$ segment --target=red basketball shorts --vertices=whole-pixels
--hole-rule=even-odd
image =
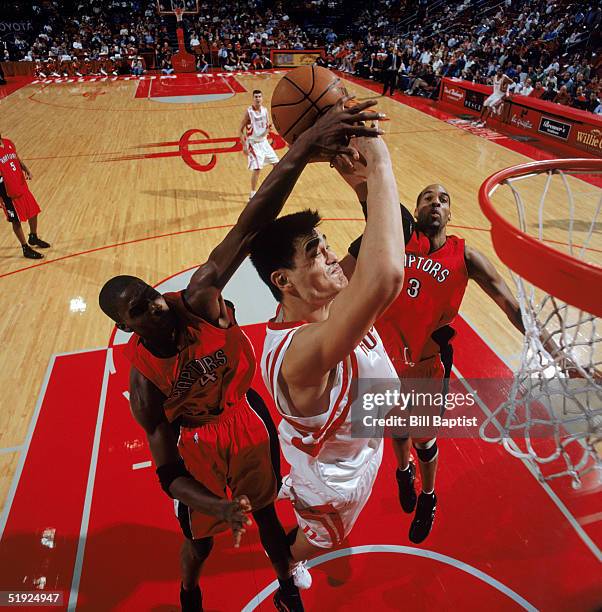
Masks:
[[[260,510],[273,502],[277,494],[277,478],[272,456],[268,430],[262,419],[245,400],[216,422],[193,428],[181,427],[178,446],[182,458],[192,476],[215,495],[226,499],[230,490],[232,499],[243,494],[249,498],[253,511]],[[215,517],[197,512],[180,503],[176,503],[176,512],[185,535],[193,539],[208,537],[228,529],[229,525]]]
[[[6,219],[10,222],[18,221],[23,222],[27,221],[41,212],[40,208],[32,193],[28,189],[21,195],[13,198],[9,197],[6,191],[4,182],[0,182],[0,203],[4,212]]]
[[[397,373],[400,379],[402,392],[408,393],[413,392],[417,394],[426,393],[441,393],[443,389],[443,382],[445,371],[439,353],[432,357],[422,360],[412,367],[397,368]],[[432,434],[426,437],[413,437],[413,442],[418,443],[424,443],[436,436],[436,431],[433,427]],[[414,407],[412,414],[416,413],[416,408]],[[426,410],[429,415],[431,410]]]

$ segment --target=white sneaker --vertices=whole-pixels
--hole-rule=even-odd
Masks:
[[[293,566],[291,573],[292,578],[293,576],[293,581],[296,587],[301,590],[305,590],[310,588],[312,584],[312,578],[309,572],[306,567],[306,561],[302,561]]]

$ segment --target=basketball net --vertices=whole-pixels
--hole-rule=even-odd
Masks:
[[[569,475],[575,488],[580,487],[586,474],[588,487],[600,485],[602,472],[602,345],[602,283],[602,252],[598,219],[602,217],[602,190],[571,175],[599,173],[598,178],[602,177],[602,160],[553,160],[548,162],[522,165],[493,175],[483,185],[480,193],[481,207],[492,223],[492,238],[498,255],[511,269],[516,285],[525,331],[522,353],[508,398],[491,413],[481,427],[481,435],[486,441],[502,443],[506,450],[516,457],[529,460],[542,481]],[[511,229],[504,237],[502,215],[515,226],[514,237]],[[527,235],[534,251],[530,255],[520,242]],[[598,306],[592,306],[592,295],[597,294]],[[553,264],[553,259],[559,260],[565,267]],[[510,214],[513,199],[515,214]],[[539,276],[549,274],[549,281]],[[495,206],[490,198],[495,193]],[[585,162],[584,169],[577,162]]]
[[[181,23],[183,18],[184,10],[183,8],[174,8],[174,15],[175,13],[177,23]]]

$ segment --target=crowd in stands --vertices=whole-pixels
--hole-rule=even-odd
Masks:
[[[271,68],[270,50],[278,48],[306,49],[325,48],[324,65],[370,79],[383,80],[394,65],[395,71],[393,87],[410,95],[436,96],[442,76],[455,77],[489,85],[499,66],[514,81],[510,88],[512,94],[526,95],[601,114],[600,94],[602,67],[600,36],[602,9],[597,1],[567,2],[560,0],[412,0],[397,2],[391,0],[351,1],[337,28],[323,26],[324,16],[343,0],[306,0],[300,12],[298,4],[265,0],[199,0],[197,13],[184,13],[187,48],[197,56],[197,71],[205,72],[213,68],[230,71]],[[159,10],[155,0],[36,0],[26,10],[34,28],[5,39],[4,60],[35,61],[39,75],[140,74],[152,69],[168,74],[174,71],[170,59],[176,48],[174,17]],[[163,0],[163,10],[171,10],[170,3]]]
[[[409,94],[437,96],[441,76],[456,77],[477,83],[490,84],[498,66],[513,80],[509,93],[535,97],[592,112],[602,113],[600,100],[602,68],[600,37],[602,9],[598,3],[561,4],[550,0],[506,0],[500,3],[465,2],[454,4],[438,2],[439,11],[434,11],[405,35],[391,34],[391,23],[384,12],[378,11],[378,22],[365,12],[360,18],[363,35],[359,41],[348,38],[327,45],[327,65],[368,78],[381,79],[391,64],[391,53],[396,55],[396,87]]]

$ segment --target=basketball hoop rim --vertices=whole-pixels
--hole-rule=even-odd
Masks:
[[[516,273],[544,291],[566,302],[598,317],[602,317],[602,302],[599,298],[599,292],[594,288],[602,286],[602,267],[587,263],[553,248],[522,231],[503,217],[495,208],[491,200],[494,190],[506,180],[532,174],[537,174],[551,170],[560,170],[585,173],[590,172],[602,172],[602,159],[584,159],[572,158],[532,162],[513,166],[494,173],[485,180],[479,189],[479,200],[482,211],[491,223],[491,236],[495,251],[503,262]]]

